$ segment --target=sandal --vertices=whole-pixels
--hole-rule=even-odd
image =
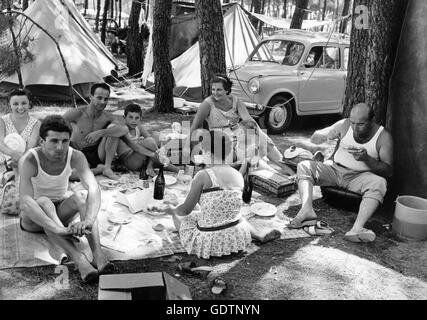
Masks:
[[[362,228],[359,232],[355,232],[349,231],[344,235],[344,239],[353,242],[363,242],[365,243],[374,241],[376,237],[375,233],[371,230],[364,228]]]
[[[223,279],[219,277],[213,280],[213,284],[211,288],[212,293],[217,295],[222,293],[226,288],[227,290],[227,285],[224,279]]]
[[[190,262],[179,263],[178,266],[178,270],[189,273],[201,275],[203,276],[208,274],[209,273],[213,270],[212,267],[208,266],[201,266],[197,267],[195,262],[192,261]]]
[[[324,221],[319,220],[316,224],[312,226],[304,227],[304,231],[311,235],[323,235],[330,234],[335,231]]]
[[[296,218],[289,222],[289,223],[287,226],[287,228],[292,229],[300,229],[304,227],[307,227],[316,225],[317,221],[318,221],[317,218],[312,218],[301,220]]]

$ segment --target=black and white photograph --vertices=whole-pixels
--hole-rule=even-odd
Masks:
[[[201,318],[262,317],[284,311],[277,301],[318,301],[427,300],[427,68],[427,1],[413,0],[0,0],[0,300],[138,300],[158,318]]]

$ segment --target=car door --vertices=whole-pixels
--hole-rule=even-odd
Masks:
[[[316,57],[313,65],[302,64],[300,68],[299,79],[299,97],[298,110],[300,114],[332,113],[341,111],[342,100],[344,93],[346,72],[343,68],[340,47],[339,45],[313,45],[307,55],[305,62],[313,55]]]

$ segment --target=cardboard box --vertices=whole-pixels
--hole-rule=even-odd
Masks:
[[[164,272],[151,272],[147,273],[118,274],[110,275],[101,275],[99,281],[99,285],[98,300],[191,300],[191,295],[188,287],[175,278]]]

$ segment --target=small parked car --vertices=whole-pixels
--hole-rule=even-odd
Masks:
[[[233,82],[232,93],[244,102],[252,116],[259,119],[260,126],[268,129],[269,133],[276,134],[282,133],[288,129],[296,115],[301,116],[308,115],[341,113],[346,80],[350,41],[348,36],[299,30],[289,30],[282,34],[263,39],[253,51],[243,65],[232,68],[227,72]]]

